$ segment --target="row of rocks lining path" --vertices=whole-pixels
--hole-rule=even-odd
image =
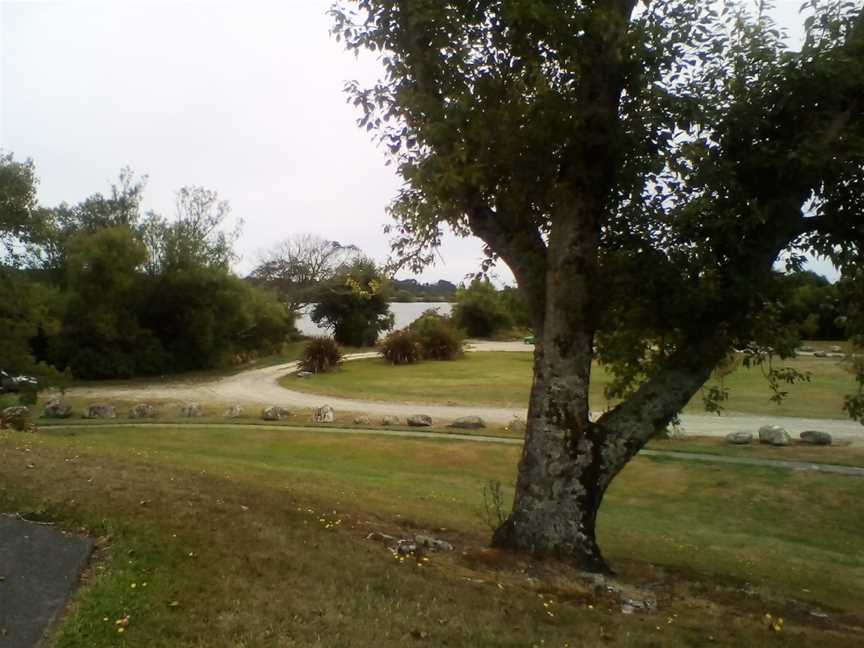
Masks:
[[[109,427],[134,428],[144,428],[156,425],[175,427],[210,427],[217,426],[221,428],[305,432],[321,434],[370,435],[445,441],[461,441],[519,446],[523,441],[517,438],[488,435],[442,432],[375,429],[340,427],[305,427],[226,423],[200,423],[188,422],[166,424],[155,421],[151,423],[112,423]],[[714,463],[783,468],[799,471],[817,472],[858,477],[864,477],[864,467],[860,467],[796,461],[739,457],[670,450],[642,449],[640,455],[699,461]],[[94,427],[85,423],[47,425],[44,430],[70,430]]]
[[[438,420],[448,420],[474,415],[479,416],[488,422],[504,424],[516,417],[524,419],[527,412],[524,408],[442,405],[425,403],[389,402],[331,397],[290,390],[279,385],[277,380],[298,370],[298,362],[291,363],[244,371],[234,375],[203,382],[178,381],[166,383],[134,384],[127,386],[84,387],[70,389],[68,395],[88,399],[113,398],[129,400],[171,399],[181,401],[214,401],[247,405],[274,405],[292,408],[306,408],[329,404],[339,412],[362,412],[377,415],[389,415],[404,418],[417,413],[427,414]],[[684,414],[680,417],[684,431],[691,436],[723,436],[736,430],[756,430],[764,425],[780,424],[794,437],[806,430],[825,430],[836,439],[849,441],[856,445],[864,445],[864,426],[849,420],[840,420],[738,415],[704,415]],[[470,341],[468,352],[497,351],[530,352],[534,347],[518,342],[500,342]],[[346,361],[378,357],[377,352],[346,355]]]

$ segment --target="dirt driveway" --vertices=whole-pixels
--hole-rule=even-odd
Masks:
[[[69,395],[87,399],[114,398],[128,400],[142,400],[213,401],[246,405],[278,405],[290,408],[309,408],[329,404],[338,411],[363,412],[374,415],[394,415],[402,418],[419,413],[427,414],[435,419],[448,421],[464,416],[477,415],[492,423],[505,423],[516,417],[524,419],[527,410],[478,406],[456,406],[401,402],[384,402],[320,396],[289,390],[278,385],[279,378],[297,370],[297,362],[241,372],[235,375],[204,382],[183,382],[157,383],[140,385],[76,388],[69,391]],[[774,423],[784,426],[793,437],[806,430],[824,430],[839,439],[849,440],[858,445],[864,445],[864,426],[852,421],[782,417],[752,416],[717,416],[686,414],[681,417],[686,434],[704,436],[722,436],[732,431],[745,430],[754,431],[763,425]],[[469,341],[469,351],[496,351],[531,352],[534,346],[518,342],[487,342]],[[348,355],[346,361],[374,357],[376,353]]]

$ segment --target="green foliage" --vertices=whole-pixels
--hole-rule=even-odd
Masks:
[[[384,358],[394,365],[412,364],[418,362],[422,357],[422,353],[418,337],[412,330],[399,330],[393,332],[386,336],[380,345],[380,350]]]
[[[435,309],[429,309],[409,325],[409,330],[415,337],[423,358],[437,360],[452,360],[462,356],[464,338],[462,334],[455,326],[451,318],[440,315]]]
[[[53,341],[51,354],[56,366],[68,366],[76,376],[91,378],[130,377],[137,372],[136,356],[149,351],[146,347],[148,335],[143,331],[138,319],[140,297],[137,269],[146,259],[146,250],[128,226],[118,225],[89,232],[81,232],[72,236],[67,245],[65,278],[69,297],[60,333]]]
[[[463,287],[458,290],[456,296],[456,303],[452,312],[452,318],[456,326],[464,330],[469,337],[487,338],[513,326],[513,318],[507,309],[495,287],[487,280],[475,280],[467,287]]]
[[[779,276],[780,321],[784,324],[791,324],[796,327],[799,337],[803,339],[837,340],[846,338],[845,322],[846,300],[841,285],[831,283],[823,277],[813,272],[801,271]]]
[[[293,312],[314,301],[322,283],[326,282],[352,262],[360,257],[359,249],[353,245],[344,245],[315,236],[301,234],[283,240],[265,254],[259,263],[250,274],[249,279],[256,285],[264,286],[277,294],[280,300]]]
[[[859,98],[864,76],[864,18],[861,2],[809,2],[804,5],[805,44],[795,52],[769,16],[770,3],[657,1],[634,13],[632,3],[465,2],[401,3],[394,0],[342,1],[333,8],[334,32],[350,49],[381,51],[386,74],[370,88],[351,83],[347,90],[362,113],[360,125],[375,133],[407,183],[392,205],[394,249],[401,262],[416,268],[428,263],[446,225],[460,234],[474,233],[486,242],[490,265],[501,258],[513,269],[534,320],[543,322],[546,300],[571,300],[577,288],[587,293],[584,307],[569,309],[584,332],[598,335],[597,353],[618,378],[612,392],[625,396],[672,364],[711,364],[731,350],[754,342],[782,353],[800,335],[839,333],[849,314],[830,288],[805,281],[785,301],[771,267],[784,250],[791,268],[799,268],[806,255],[824,255],[851,276],[863,265],[864,125]],[[564,260],[578,239],[589,251],[584,258]]]
[[[503,488],[500,480],[489,480],[482,486],[482,508],[480,511],[480,516],[483,522],[493,531],[501,526],[507,518],[507,514],[509,510]]]
[[[332,338],[326,337],[314,337],[304,346],[300,362],[300,366],[301,370],[318,374],[332,371],[338,367],[343,355],[338,345]]]
[[[285,308],[254,287],[218,268],[204,267],[192,267],[168,272],[147,281],[146,305],[142,312],[142,322],[152,333],[167,354],[168,370],[175,371],[224,366],[241,362],[259,353],[275,353],[292,329],[292,318]],[[154,347],[153,361],[159,361],[158,347]]]
[[[441,280],[435,283],[421,283],[414,279],[406,279],[404,280],[393,280],[392,282],[395,292],[391,300],[397,302],[446,302],[453,301],[458,287],[449,281]]]
[[[348,346],[373,346],[381,332],[393,328],[393,316],[389,308],[389,286],[381,272],[371,260],[361,258],[344,268],[321,286],[316,295],[316,304],[309,317],[317,324],[324,324],[333,330],[333,337],[338,343]]]
[[[460,331],[455,328],[450,318],[440,315],[435,309],[428,309],[405,329],[389,334],[380,345],[382,355],[394,365],[411,364],[423,359],[440,360],[452,360],[463,355],[463,337]]]
[[[26,386],[19,392],[18,400],[21,405],[31,406],[35,406],[38,400],[38,387]]]
[[[259,354],[276,352],[293,329],[293,316],[270,295],[235,277],[228,271],[238,230],[227,234],[223,229],[230,212],[227,202],[219,200],[216,193],[197,187],[182,188],[177,194],[177,215],[173,223],[152,212],[141,218],[140,207],[146,178],[138,178],[126,168],[107,195],[96,193],[75,206],[63,204],[53,209],[39,208],[35,200],[35,176],[32,163],[17,163],[8,155],[0,157],[0,239],[6,251],[0,260],[13,263],[13,267],[0,266],[0,356],[4,369],[39,376],[42,385],[63,383],[69,371],[81,378],[111,378],[222,366],[251,359]]]
[[[0,150],[0,265],[17,265],[25,254],[28,246],[41,240],[43,224],[37,212],[36,190],[37,182],[33,163],[30,159],[23,162],[15,161],[13,155]]]
[[[62,299],[59,291],[35,282],[22,273],[0,268],[0,357],[4,369],[12,373],[36,375],[43,379],[55,376],[56,372],[41,362],[44,358],[38,357],[33,343],[39,338],[56,335],[59,330],[59,319],[62,308]]]
[[[231,213],[229,202],[219,199],[217,192],[196,186],[188,186],[177,191],[175,217],[173,222],[151,212],[138,228],[139,235],[148,247],[147,269],[151,273],[179,271],[203,267],[219,269],[227,272],[232,261],[237,258],[232,247],[239,236],[241,224],[237,225],[231,233],[224,230]]]
[[[499,292],[499,299],[503,309],[509,316],[512,320],[514,326],[523,329],[531,329],[533,326],[533,319],[527,302],[519,289],[511,286],[506,286]]]

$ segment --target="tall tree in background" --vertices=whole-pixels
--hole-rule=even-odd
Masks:
[[[16,265],[26,244],[34,241],[39,236],[33,227],[37,203],[36,194],[37,182],[32,161],[28,160],[21,162],[15,160],[13,154],[0,152],[0,267]]]
[[[72,205],[64,202],[53,208],[40,207],[36,212],[40,220],[42,235],[29,260],[29,267],[43,270],[56,282],[61,281],[65,271],[67,247],[72,239],[81,234],[92,234],[100,230],[115,227],[138,229],[141,217],[141,203],[147,180],[147,176],[137,176],[130,168],[124,167],[106,195],[100,192],[94,193],[79,203]]]
[[[511,268],[530,308],[537,341],[528,425],[512,513],[494,535],[493,544],[516,550],[561,556],[592,570],[608,569],[595,539],[597,513],[607,487],[629,460],[679,413],[733,347],[763,348],[778,339],[778,322],[764,306],[776,288],[772,266],[784,250],[792,265],[801,265],[805,252],[827,255],[845,271],[861,263],[864,246],[864,21],[860,2],[814,0],[806,3],[807,37],[799,52],[790,51],[761,1],[755,14],[736,1],[637,0],[340,0],[333,9],[334,33],[352,49],[379,51],[385,76],[371,88],[348,84],[354,103],[364,111],[359,125],[375,132],[396,162],[406,185],[391,208],[396,220],[395,251],[416,268],[427,261],[445,226],[482,238],[491,260],[501,259]],[[595,343],[602,361],[609,362],[625,400],[593,421],[588,397]]]
[[[29,280],[24,271],[35,250],[43,243],[46,232],[46,222],[39,210],[36,197],[37,181],[32,161],[17,162],[11,153],[5,154],[0,150],[0,364],[2,369],[15,373],[31,373],[46,377],[54,373],[46,366],[38,363],[30,343],[36,336],[56,333],[59,323],[58,295],[51,288],[39,285]]]
[[[153,212],[148,213],[138,229],[148,251],[147,270],[152,273],[201,267],[217,268],[227,271],[237,258],[234,247],[242,228],[242,221],[237,222],[232,230],[226,231],[231,214],[229,201],[220,200],[217,192],[196,186],[187,186],[177,190],[175,198],[175,217],[173,222]]]
[[[310,316],[313,322],[332,328],[334,339],[341,344],[352,346],[373,346],[380,333],[393,328],[394,318],[389,306],[389,285],[387,279],[370,258],[359,258],[350,265],[343,267],[327,281],[320,285],[315,294],[315,305]]]
[[[77,204],[47,208],[37,205],[35,172],[31,161],[18,162],[10,155],[0,155],[0,367],[55,379],[58,375],[47,363],[83,378],[111,378],[236,364],[262,353],[276,352],[293,328],[291,315],[276,300],[230,273],[236,231],[225,231],[231,208],[213,192],[194,186],[177,191],[177,217],[172,223],[152,212],[142,216],[141,206],[146,179],[125,168],[107,194],[96,193]]]
[[[273,290],[293,314],[314,301],[316,291],[321,284],[329,280],[341,269],[360,257],[360,251],[355,245],[342,245],[335,241],[329,241],[317,236],[305,234],[299,234],[284,240],[262,255],[258,265],[250,274],[250,279],[256,284]]]

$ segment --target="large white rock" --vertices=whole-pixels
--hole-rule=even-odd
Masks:
[[[785,446],[791,444],[791,439],[787,431],[782,427],[775,425],[768,425],[760,428],[758,434],[760,443],[773,445],[776,446]]]
[[[313,411],[313,422],[318,423],[331,423],[335,421],[335,410],[329,405],[325,405],[319,408],[318,408]]]

